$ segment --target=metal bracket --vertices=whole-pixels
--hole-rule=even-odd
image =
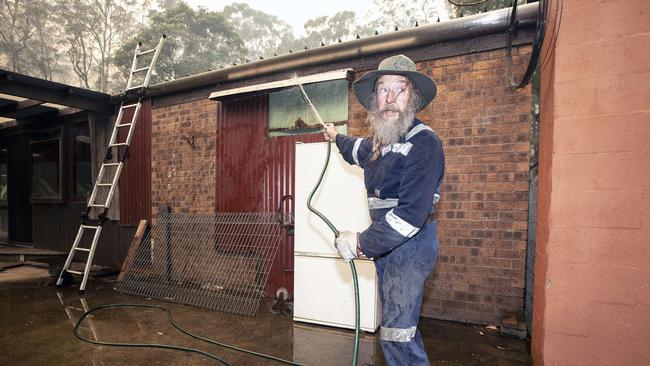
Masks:
[[[184,141],[193,149],[195,148],[195,137],[193,136],[191,136],[191,141],[189,137],[182,135],[181,134],[180,139]]]

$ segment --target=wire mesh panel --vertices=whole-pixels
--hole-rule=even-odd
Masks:
[[[156,222],[137,249],[132,260],[125,263],[123,280],[117,283],[115,290],[124,293],[144,296],[242,315],[254,316],[259,308],[259,301],[263,294],[270,269],[283,236],[281,223],[283,218],[277,213],[226,213],[208,214],[186,213],[160,213]]]

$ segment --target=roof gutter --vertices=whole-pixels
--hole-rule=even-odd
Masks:
[[[445,42],[452,40],[475,37],[490,34],[505,33],[511,8],[506,8],[498,10],[443,22],[406,29],[402,30],[330,45],[300,51],[190,76],[154,85],[149,88],[146,93],[146,97],[157,97],[203,86],[261,76],[278,72],[293,70],[307,66],[314,66],[347,59],[352,59],[395,50]],[[535,26],[539,3],[535,2],[518,7],[517,18],[519,28],[530,28]]]

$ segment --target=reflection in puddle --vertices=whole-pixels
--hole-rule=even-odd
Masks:
[[[73,328],[79,318],[90,309],[84,296],[78,298],[80,307],[65,304],[64,297],[60,291],[56,291],[57,298],[63,307],[65,312],[71,323]],[[79,328],[80,333],[86,335],[91,335],[95,341],[100,341],[93,319],[92,315],[87,317]],[[91,361],[94,366],[105,365],[102,360],[97,360],[97,352],[102,352],[102,347],[97,345],[90,356]]]

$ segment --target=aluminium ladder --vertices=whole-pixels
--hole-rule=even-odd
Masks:
[[[129,149],[138,118],[145,90],[148,86],[152,70],[158,57],[166,36],[162,35],[156,47],[146,51],[140,51],[141,43],[136,46],[128,81],[110,139],[105,159],[101,166],[85,211],[81,216],[82,221],[72,246],[56,284],[58,286],[63,285],[65,272],[84,276],[78,292],[84,293],[96,247],[101,233],[103,224],[108,220],[107,214],[124,165],[129,156]],[[74,257],[77,252],[87,252],[87,257],[83,272],[70,269]],[[138,58],[153,53],[149,66],[138,68]],[[86,231],[92,234],[92,241],[90,247],[79,246]],[[102,210],[97,216],[97,224],[88,224],[90,212],[94,209]],[[113,158],[112,151],[115,146],[118,155],[121,147],[123,153],[117,162],[110,162]],[[122,122],[126,110],[133,110],[133,115],[129,123]],[[137,95],[137,103],[125,104],[128,95]],[[137,75],[141,75],[146,72],[141,84],[133,86]],[[128,129],[128,132],[124,141],[120,141],[120,131]]]

